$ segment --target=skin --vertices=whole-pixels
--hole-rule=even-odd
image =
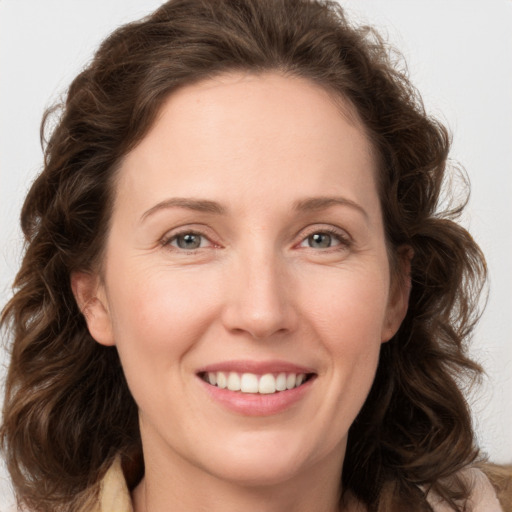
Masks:
[[[150,132],[124,160],[119,172],[114,209],[101,274],[73,274],[72,285],[93,337],[103,345],[116,345],[132,393],[138,405],[146,469],[145,477],[133,493],[135,511],[199,510],[220,511],[338,511],[339,488],[348,430],[365,400],[375,375],[381,345],[393,336],[405,315],[409,288],[392,282],[370,143],[350,105],[307,80],[271,74],[230,74],[180,89],[169,97]],[[250,416],[233,412],[209,397],[196,373],[202,366],[234,359],[264,361],[277,359],[312,368],[316,377],[299,401],[277,414]],[[180,249],[184,233],[200,235],[197,249]],[[218,208],[191,209],[190,200],[211,200]],[[319,248],[311,237],[316,233],[329,243]],[[170,205],[177,198],[186,198],[188,202]],[[355,510],[356,504],[348,500],[346,508]]]

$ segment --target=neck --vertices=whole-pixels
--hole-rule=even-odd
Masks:
[[[344,506],[340,506],[341,466],[339,462],[339,453],[335,453],[338,462],[334,465],[329,461],[322,461],[299,473],[291,475],[282,481],[263,484],[247,482],[234,482],[224,479],[191,465],[175,464],[168,458],[164,461],[146,455],[146,472],[143,479],[132,493],[134,512],[168,512],[169,510],[195,512],[207,510],[211,512],[261,512],[287,512],[291,510],[295,512],[333,512],[359,510],[353,500],[347,499]]]

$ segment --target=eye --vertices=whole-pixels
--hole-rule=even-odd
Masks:
[[[164,245],[167,245],[178,249],[185,250],[193,250],[202,248],[210,245],[209,240],[203,235],[198,233],[192,232],[187,232],[185,233],[181,233],[173,236],[167,240],[164,241]]]
[[[340,246],[346,247],[351,244],[347,236],[332,230],[319,230],[309,234],[306,238],[304,238],[300,244],[300,247],[315,249],[328,249]]]
[[[321,249],[330,247],[334,244],[335,245],[339,244],[339,241],[337,240],[331,235],[327,233],[314,233],[306,238],[307,245],[312,248],[317,248]]]

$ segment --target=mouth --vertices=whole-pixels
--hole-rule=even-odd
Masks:
[[[250,417],[268,417],[278,414],[300,410],[297,404],[306,403],[307,397],[311,395],[314,382],[318,376],[314,369],[282,360],[268,360],[264,361],[248,360],[231,360],[212,364],[197,370],[196,375],[210,399],[224,408],[239,415]]]
[[[270,395],[299,388],[314,378],[317,375],[313,373],[299,373],[289,372],[269,373],[259,374],[247,372],[221,371],[204,371],[197,375],[206,383],[214,387],[240,393],[251,394]]]

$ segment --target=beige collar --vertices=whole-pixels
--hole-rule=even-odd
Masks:
[[[98,506],[90,512],[133,512],[132,502],[130,495],[121,466],[120,456],[115,461],[105,475],[100,485],[100,497]]]
[[[117,457],[115,461],[105,475],[101,483],[99,504],[90,512],[133,512],[131,497],[124,476],[121,466],[120,457]],[[473,491],[468,504],[470,511],[477,512],[501,512],[503,511],[497,498],[494,488],[484,473],[477,469],[466,469],[462,474],[463,478],[468,482]],[[428,500],[435,512],[443,512],[453,510],[435,496],[429,495]]]

